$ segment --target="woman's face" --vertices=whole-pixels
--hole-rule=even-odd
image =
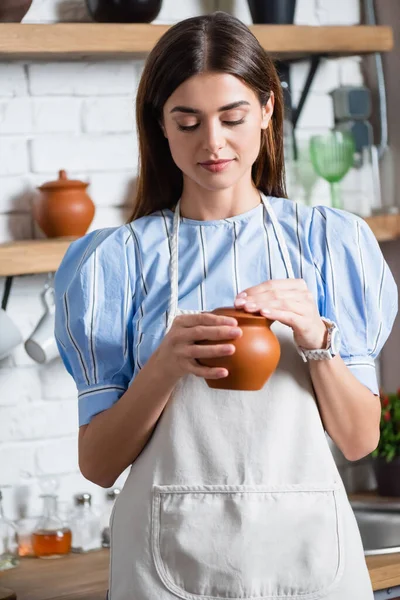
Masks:
[[[267,128],[273,111],[273,94],[265,107],[261,106],[256,94],[239,79],[233,75],[221,73],[205,73],[191,77],[178,87],[168,99],[163,108],[163,131],[168,140],[173,160],[186,177],[192,180],[202,187],[211,191],[229,188],[246,175],[251,179],[251,168],[259,155],[261,130]]]

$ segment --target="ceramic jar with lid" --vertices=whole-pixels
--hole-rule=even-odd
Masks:
[[[32,208],[34,218],[45,235],[50,238],[59,237],[81,237],[86,233],[93,219],[95,212],[95,205],[86,191],[89,184],[79,180],[69,180],[64,170],[60,170],[58,180],[45,183],[38,188],[40,193],[34,200]]]
[[[228,369],[229,373],[227,377],[215,380],[206,380],[209,387],[217,389],[248,390],[257,390],[261,389],[275,370],[279,362],[280,356],[280,345],[277,338],[270,328],[273,322],[259,314],[250,313],[230,307],[223,307],[212,310],[213,314],[221,315],[235,318],[243,332],[241,337],[234,340],[225,340],[218,343],[229,343],[234,345],[236,350],[233,355],[198,360],[201,364],[211,367],[220,367]],[[197,343],[209,345],[214,345],[215,341],[206,340]]]

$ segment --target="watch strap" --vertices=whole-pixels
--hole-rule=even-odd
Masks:
[[[327,343],[325,348],[319,349],[307,349],[297,346],[297,350],[305,363],[309,360],[331,360],[335,357],[331,350],[331,334],[332,330],[336,328],[336,324],[332,321],[322,316],[321,319],[325,324],[327,328],[328,334]]]

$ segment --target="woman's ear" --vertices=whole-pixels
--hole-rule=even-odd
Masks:
[[[263,106],[262,107],[262,114],[261,129],[267,129],[270,121],[273,114],[274,108],[274,94],[271,90],[269,101]]]

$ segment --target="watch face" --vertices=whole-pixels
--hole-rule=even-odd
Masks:
[[[331,350],[333,355],[337,355],[339,353],[341,345],[341,336],[339,331],[336,327],[332,332],[331,337]]]

